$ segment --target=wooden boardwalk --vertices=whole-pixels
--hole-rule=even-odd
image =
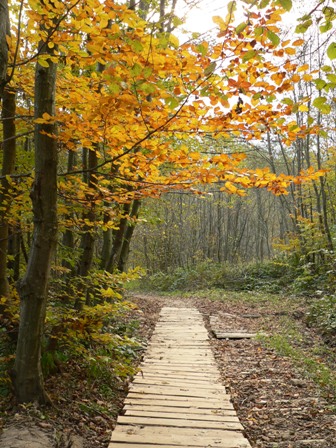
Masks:
[[[184,308],[164,307],[139,372],[136,376],[125,401],[124,414],[118,418],[117,426],[113,432],[109,448],[186,448],[194,447],[211,448],[251,448],[248,440],[243,436],[242,427],[234,410],[229,397],[220,381],[219,373],[210,346],[207,332],[200,313],[194,308]]]

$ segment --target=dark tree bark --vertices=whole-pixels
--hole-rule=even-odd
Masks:
[[[19,280],[20,274],[21,247],[21,238],[22,232],[19,222],[16,226],[10,226],[9,230],[8,247],[8,254],[12,258],[7,262],[9,272],[10,274],[11,282],[15,282]]]
[[[74,237],[74,233],[72,228],[67,228],[64,232],[62,238],[62,243],[64,247],[68,249],[68,251],[69,251],[73,250],[75,246]],[[73,151],[68,151],[68,156],[67,171],[70,172],[74,169],[75,164],[76,160],[76,153]],[[62,266],[67,268],[71,270],[73,270],[73,264],[67,259],[63,259],[62,262]],[[65,217],[65,219],[70,219],[73,215],[70,211]]]
[[[128,222],[126,227],[125,232],[123,239],[119,257],[117,267],[120,272],[124,272],[125,270],[128,259],[130,249],[130,245],[131,241],[133,235],[141,204],[141,200],[135,199],[132,205],[131,215],[129,216],[134,220],[133,224]]]
[[[87,225],[84,230],[81,240],[80,247],[82,251],[78,266],[78,275],[83,276],[87,276],[91,267],[93,259],[95,239],[95,234],[94,229],[91,225]],[[94,223],[96,218],[95,209],[95,204],[93,199],[88,197],[88,209],[83,215],[83,219],[91,223]],[[88,155],[88,169],[90,170],[94,169],[97,165],[97,155],[95,150],[89,150]],[[91,170],[87,177],[88,186],[91,188],[93,192],[96,190],[95,183],[95,176]]]
[[[10,183],[6,177],[14,172],[16,155],[16,139],[14,137],[16,132],[14,119],[16,107],[15,93],[6,88],[3,95],[2,110],[3,125],[2,164],[2,177],[0,181],[0,208],[1,212],[0,217],[0,296],[7,296],[9,292],[9,288],[7,266],[8,244],[9,230],[8,215],[10,207]]]
[[[2,113],[3,123],[3,138],[4,142],[2,145],[3,156],[2,165],[2,177],[11,174],[14,168],[15,156],[15,140],[7,140],[15,135],[15,128],[14,119],[9,117],[14,117],[15,113],[15,94],[6,91],[6,95],[4,89],[7,79],[8,53],[8,47],[6,38],[9,34],[9,17],[8,4],[7,0],[0,0],[0,104],[2,102],[3,109]],[[8,198],[8,194],[9,184],[6,178],[2,178],[0,185],[0,209],[1,213],[0,222],[0,296],[7,296],[9,292],[9,288],[7,276],[7,256],[8,234],[8,223],[6,217],[8,210],[8,205],[4,205],[4,201]],[[14,112],[12,110],[14,104]],[[14,145],[14,152],[12,147]]]
[[[33,240],[26,272],[18,287],[20,298],[20,324],[13,378],[16,397],[19,402],[32,402],[36,401],[43,403],[49,401],[45,392],[41,366],[41,347],[47,300],[47,289],[51,263],[57,239],[57,140],[49,135],[56,135],[56,124],[35,124],[35,178],[31,193],[34,218],[34,229]],[[35,79],[35,119],[42,117],[43,113],[48,113],[51,117],[55,115],[56,64],[49,60],[49,67],[43,67],[37,63]],[[41,44],[40,51],[53,55],[53,50]]]
[[[0,0],[0,99],[2,98],[4,90],[5,85],[7,81],[8,52],[8,47],[6,38],[9,34],[9,21],[8,0]]]
[[[113,232],[113,242],[111,251],[109,259],[106,270],[111,273],[116,269],[119,259],[124,236],[128,220],[127,216],[130,212],[131,208],[131,203],[126,203],[128,204],[124,204],[122,212],[124,216],[120,220],[118,229]]]
[[[112,249],[113,239],[113,230],[109,228],[103,232],[103,242],[101,254],[101,261],[100,265],[101,269],[106,270],[108,265],[110,254]],[[104,224],[108,224],[110,221],[110,217],[109,213],[105,213],[104,216]]]

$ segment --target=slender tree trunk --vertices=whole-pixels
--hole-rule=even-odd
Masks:
[[[68,251],[69,251],[73,250],[75,245],[74,240],[74,233],[72,228],[66,228],[63,234],[62,241],[63,246],[67,249],[66,254],[68,257]],[[70,172],[74,169],[75,164],[76,160],[76,153],[73,151],[68,151],[68,158],[67,171]],[[62,260],[62,266],[63,266],[71,270],[73,269],[73,263],[69,260],[66,258]],[[70,211],[65,217],[65,219],[70,219],[73,217],[73,213]]]
[[[6,38],[9,34],[10,25],[9,22],[8,0],[0,0],[0,100],[2,97],[4,92],[4,88],[7,81],[8,52],[8,46]]]
[[[10,208],[10,183],[6,177],[14,172],[16,155],[16,141],[14,137],[16,132],[15,125],[15,116],[16,106],[15,93],[6,88],[3,95],[3,105],[2,109],[3,127],[3,141],[2,150],[3,154],[2,159],[2,177],[0,181],[0,208],[1,212],[0,219],[0,296],[7,296],[9,291],[7,264],[9,228],[8,215]]]
[[[20,319],[19,332],[13,378],[16,397],[19,402],[31,402],[36,401],[44,403],[48,400],[45,392],[40,360],[41,356],[41,347],[47,300],[47,289],[51,263],[57,238],[57,140],[49,135],[56,135],[56,124],[35,124],[35,178],[31,193],[34,218],[34,231],[33,240],[26,272],[18,287],[20,298]],[[35,81],[35,118],[41,118],[44,112],[54,117],[55,108],[56,65],[49,59],[49,67],[43,67],[37,63]],[[53,50],[41,44],[40,51],[53,55]]]
[[[131,217],[134,221],[133,223],[128,223],[126,229],[122,245],[118,262],[118,270],[123,273],[125,270],[128,259],[130,249],[130,245],[131,241],[134,231],[141,203],[141,200],[135,199],[132,204]]]
[[[113,241],[113,233],[112,229],[108,228],[108,229],[103,231],[103,244],[101,254],[101,269],[106,270],[109,262],[109,258],[111,253]],[[105,213],[104,216],[104,224],[108,224],[110,221],[110,217],[109,213]]]
[[[95,231],[93,227],[96,217],[95,208],[95,204],[92,198],[88,198],[89,209],[83,215],[83,219],[88,221],[90,223],[94,223],[91,225],[86,225],[82,237],[80,246],[82,251],[78,267],[78,275],[83,276],[87,276],[92,265],[94,251],[95,239]],[[88,169],[93,170],[97,165],[97,155],[95,150],[89,150],[88,155]],[[93,191],[96,190],[95,183],[95,177],[92,171],[89,171],[87,179],[88,185]]]
[[[11,115],[11,96],[7,92],[4,98],[4,89],[7,79],[8,53],[7,37],[9,34],[9,17],[8,4],[7,0],[0,0],[0,105],[2,99],[3,107],[2,118],[4,119],[3,130],[3,138],[4,142],[2,146],[3,158],[2,176],[6,176],[7,174],[11,174],[13,168],[12,157],[10,146],[12,142],[7,140],[11,135],[13,124],[15,136],[15,130],[14,119],[6,121]],[[8,207],[6,206],[6,210],[3,210],[4,201],[9,188],[8,182],[5,177],[0,184],[0,207],[1,211],[0,224],[0,296],[7,296],[9,292],[9,288],[7,276],[7,255],[8,233],[8,224],[6,218]],[[14,112],[12,118],[15,114],[15,98],[14,101]],[[15,151],[14,153],[14,161],[15,159]]]
[[[127,215],[130,213],[131,206],[130,202],[126,204],[124,204],[122,212],[124,216],[120,219],[119,228],[113,233],[113,243],[112,248],[107,266],[107,271],[112,273],[117,266],[120,257],[120,253],[123,242],[125,231],[127,225],[128,219]]]
[[[21,249],[21,237],[22,233],[20,224],[19,222],[16,226],[11,226],[9,230],[8,249],[8,254],[12,259],[8,263],[8,270],[10,271],[11,281],[14,282],[18,281],[20,276],[20,271]]]

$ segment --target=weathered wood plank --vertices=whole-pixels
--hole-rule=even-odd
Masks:
[[[183,374],[177,374],[179,373],[173,374],[173,373],[164,375],[164,372],[153,372],[146,370],[140,372],[135,376],[134,381],[135,382],[142,379],[149,381],[156,381],[160,382],[165,380],[169,382],[187,382],[191,384],[205,384],[203,385],[211,384],[220,385],[221,383],[218,378],[210,375],[205,377],[202,375],[192,375],[194,376]]]
[[[137,384],[135,385],[130,385],[129,392],[133,394],[150,395],[162,395],[178,397],[178,396],[187,397],[192,397],[210,399],[215,396],[217,399],[223,395],[225,395],[225,390],[224,386],[220,389],[206,389],[181,387],[177,387],[154,385],[145,385]]]
[[[109,448],[159,448],[177,448],[177,445],[171,445],[163,444],[165,445],[154,443],[146,443],[146,446],[141,443],[123,443],[115,442],[111,441],[108,447]],[[190,445],[178,445],[178,448],[191,448]],[[195,447],[198,448],[200,447]]]
[[[185,445],[191,447],[206,447],[210,445],[223,448],[250,448],[248,441],[240,432],[226,430],[206,429],[182,428],[174,428],[173,432],[171,427],[154,427],[130,425],[118,425],[112,434],[112,441],[128,443],[141,443],[145,446],[150,443],[165,444],[169,444],[178,446]]]
[[[203,368],[199,367],[196,372],[194,368],[182,368],[178,366],[171,366],[173,365],[165,366],[161,365],[156,367],[154,364],[149,364],[141,366],[141,371],[144,375],[147,373],[158,373],[162,375],[166,375],[170,374],[177,375],[185,375],[186,378],[193,378],[191,377],[199,378],[201,377],[219,380],[219,373],[215,369]]]
[[[211,366],[216,367],[216,365],[213,361],[205,359],[203,360],[192,360],[184,362],[183,363],[183,359],[174,361],[174,360],[169,361],[159,357],[157,358],[149,358],[145,357],[144,364],[154,364],[160,366],[170,366],[174,367],[174,365],[194,368],[196,371],[196,368],[204,366],[206,367]]]
[[[225,387],[217,383],[197,381],[192,382],[187,380],[179,379],[175,380],[164,378],[159,378],[155,377],[151,379],[137,377],[132,383],[133,385],[156,386],[154,385],[182,388],[186,388],[185,387],[189,388],[193,387],[208,390],[208,389],[213,390],[215,389],[219,391],[225,391]]]
[[[210,415],[215,415],[224,416],[228,415],[232,416],[236,416],[236,413],[231,402],[226,401],[222,404],[221,409],[217,408],[209,408],[189,406],[171,406],[169,401],[167,405],[164,403],[160,405],[154,403],[150,400],[150,404],[139,404],[135,403],[131,404],[125,404],[124,411],[148,411],[170,413],[179,413],[196,414],[200,414],[205,416]]]
[[[124,425],[140,425],[151,426],[181,428],[209,429],[232,430],[242,430],[243,428],[239,422],[215,421],[201,420],[181,419],[153,417],[139,416],[119,416],[118,423]]]
[[[136,376],[144,378],[150,378],[155,377],[159,379],[162,378],[168,378],[186,380],[194,382],[195,381],[212,382],[217,384],[221,383],[220,379],[218,375],[207,374],[206,372],[194,372],[190,371],[186,372],[182,371],[175,371],[171,372],[167,370],[155,368],[153,369],[147,368],[140,371]]]
[[[248,338],[246,339],[255,338],[257,335],[257,333],[234,332],[223,332],[222,330],[218,331],[214,330],[213,331],[217,339],[243,339]]]
[[[148,408],[144,408],[141,410],[127,409],[125,413],[126,416],[147,417],[157,418],[164,419],[179,419],[188,420],[205,421],[228,422],[239,422],[238,417],[234,414],[230,414],[222,415],[217,412],[213,412],[205,413],[204,411],[196,413],[190,412],[184,409],[178,408],[171,412],[161,411],[157,410],[148,410]]]
[[[228,403],[230,403],[230,399],[229,395],[223,396],[220,400],[215,398],[209,399],[201,399],[197,397],[175,397],[162,395],[138,394],[130,393],[125,400],[125,404],[138,404],[142,405],[146,404],[153,405],[162,405],[174,407],[195,407],[209,409],[221,409]]]

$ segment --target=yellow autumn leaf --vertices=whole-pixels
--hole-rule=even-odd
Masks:
[[[305,71],[305,70],[309,69],[309,64],[305,64],[303,65],[299,67],[298,66],[297,72]]]
[[[218,16],[213,16],[212,19],[215,24],[218,25],[221,31],[225,29],[227,26],[227,25],[223,19],[222,17]]]
[[[39,58],[38,59],[38,64],[43,67],[48,68],[49,68],[49,64],[47,60],[41,57]]]
[[[179,46],[179,39],[175,36],[171,34],[170,33],[169,38],[170,43],[172,43],[174,47],[178,48]]]
[[[290,47],[286,48],[284,50],[286,54],[290,55],[294,55],[296,54],[296,50],[294,48]]]
[[[227,191],[232,194],[236,194],[238,190],[238,188],[230,182],[228,180],[225,184],[225,187],[226,191]]]

